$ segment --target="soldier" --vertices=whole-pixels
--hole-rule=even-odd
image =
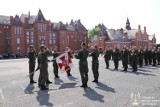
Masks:
[[[138,51],[136,50],[136,46],[134,46],[131,52],[132,61],[132,65],[133,71],[131,72],[137,72],[137,68],[138,56]]]
[[[128,64],[129,52],[126,46],[124,46],[122,51],[121,52],[122,59],[122,63],[124,70],[122,71],[127,71],[128,67]]]
[[[148,57],[149,65],[152,65],[152,50],[153,49],[149,48],[148,53]]]
[[[69,57],[72,58],[73,58],[71,53],[71,49],[70,51],[69,47],[66,47],[66,53],[67,51],[69,53]],[[71,72],[71,69],[69,69],[65,72],[67,72],[67,76],[72,76],[70,72]]]
[[[158,47],[157,52],[157,62],[158,64],[156,65],[160,65],[160,47]]]
[[[151,66],[156,66],[157,53],[156,49],[155,47],[152,51],[152,59],[153,65]]]
[[[59,56],[60,54],[55,50],[53,54],[53,72],[55,76],[55,78],[60,78],[58,75],[58,65],[55,58]]]
[[[120,53],[117,47],[115,47],[114,51],[113,49],[113,54],[112,55],[114,63],[115,69],[116,70],[118,70],[119,63],[120,57]]]
[[[144,57],[145,65],[148,66],[148,61],[149,53],[147,48],[145,48],[144,51]]]
[[[138,51],[138,56],[139,66],[142,67],[143,63],[144,52],[143,51],[142,47],[140,47]]]
[[[41,90],[48,90],[48,89],[45,85],[45,83],[48,83],[46,84],[51,83],[48,79],[48,60],[47,55],[51,54],[51,52],[47,49],[46,49],[44,45],[41,45],[40,48],[40,52],[38,54],[38,60],[40,71],[39,78],[38,82],[39,82],[38,86],[39,86]]]
[[[106,65],[106,69],[110,68],[109,67],[109,61],[111,58],[111,54],[109,49],[107,47],[106,50],[104,54],[104,57]]]
[[[98,68],[99,70],[99,61],[98,59],[99,55],[98,48],[95,44],[94,49],[89,55],[90,56],[92,56],[92,69],[94,77],[94,80],[91,82],[98,82],[99,73]]]
[[[30,45],[28,55],[29,63],[29,67],[30,81],[31,85],[33,83],[38,83],[33,80],[34,73],[33,73],[35,69],[36,59],[36,52],[33,45]]]
[[[82,82],[82,85],[79,87],[87,87],[88,77],[88,64],[87,59],[89,52],[86,48],[86,44],[83,42],[81,45],[82,49],[78,52],[78,55],[75,55],[76,58],[80,60],[79,63],[79,68]]]

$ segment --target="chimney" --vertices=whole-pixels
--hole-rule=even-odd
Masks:
[[[12,17],[14,16],[10,16],[10,22],[11,24],[14,18]]]
[[[30,18],[30,10],[28,13],[28,18]]]
[[[140,31],[141,30],[141,26],[139,24],[138,26],[138,30]]]
[[[70,25],[74,24],[73,23],[73,19],[71,19]]]
[[[146,32],[146,26],[144,26],[144,32]]]

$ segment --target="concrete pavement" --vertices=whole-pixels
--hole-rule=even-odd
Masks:
[[[138,73],[132,73],[130,68],[128,73],[120,71],[123,69],[121,63],[118,71],[113,70],[114,66],[112,61],[110,61],[110,69],[105,69],[105,65],[103,57],[100,57],[99,60],[100,66],[99,71],[100,75],[99,79],[99,83],[95,83],[91,82],[93,80],[93,76],[91,68],[91,58],[88,58],[89,66],[89,77],[88,88],[84,89],[78,86],[81,85],[81,81],[79,72],[78,67],[78,60],[73,59],[74,66],[71,72],[73,76],[68,78],[65,72],[59,72],[60,79],[54,79],[52,63],[49,63],[49,73],[50,79],[53,83],[49,85],[50,90],[46,91],[40,91],[36,83],[33,85],[29,84],[29,79],[25,77],[28,75],[28,60],[26,59],[2,60],[0,60],[0,107],[59,107],[135,107],[133,106],[142,107],[160,107],[160,66],[155,67],[149,66],[148,67],[144,66],[143,68],[139,68]],[[35,81],[39,80],[38,79],[39,71],[35,72]]]

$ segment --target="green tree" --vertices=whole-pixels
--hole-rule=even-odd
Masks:
[[[90,30],[88,30],[88,37],[90,41],[91,39],[91,38],[97,35],[98,36],[99,36],[100,30],[100,28],[94,28]]]

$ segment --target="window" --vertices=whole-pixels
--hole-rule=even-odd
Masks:
[[[17,38],[17,44],[20,44],[20,38]]]
[[[49,40],[50,46],[52,43],[52,39]]]
[[[29,38],[27,38],[26,41],[27,44],[29,44]]]
[[[19,28],[17,28],[17,34],[20,34]]]
[[[41,36],[39,36],[39,40],[41,40]]]
[[[27,37],[29,35],[29,31],[27,31],[26,33]]]
[[[56,37],[56,35],[57,34],[53,33],[53,37]]]
[[[31,36],[35,36],[34,35],[33,31],[29,33],[31,33]]]
[[[14,29],[14,34],[16,34],[16,26]]]
[[[56,42],[57,41],[53,40],[53,44],[56,44]]]
[[[34,40],[35,39],[31,38],[31,43],[34,44]]]
[[[51,40],[52,37],[52,33],[51,32],[49,36]]]
[[[22,35],[22,28],[20,28],[20,35]]]

